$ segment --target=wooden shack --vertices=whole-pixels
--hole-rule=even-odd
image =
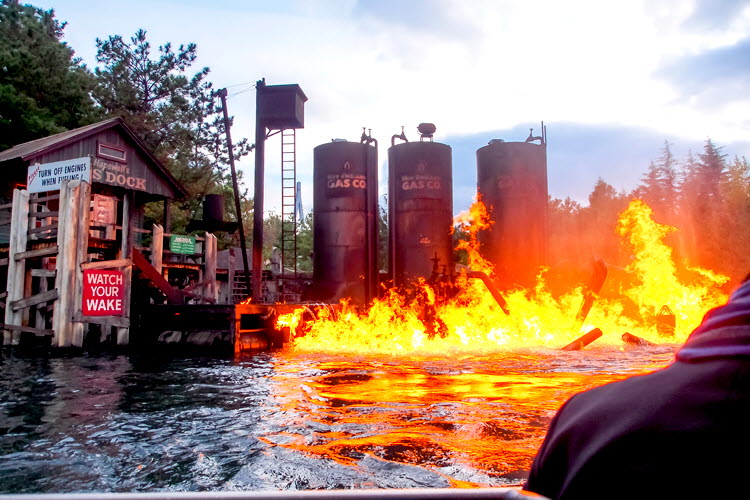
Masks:
[[[119,117],[15,146],[0,153],[0,288],[4,291],[0,307],[4,308],[3,345],[42,340],[57,347],[82,346],[86,339],[121,344],[129,343],[131,308],[134,302],[181,304],[188,299],[212,302],[218,295],[215,275],[216,238],[208,233],[203,237],[171,234],[160,226],[144,227],[143,209],[147,202],[161,202],[167,216],[169,200],[184,197],[186,192],[160,161],[154,156]],[[198,274],[197,281],[182,290],[170,285],[169,269],[194,269]],[[182,245],[175,253],[164,247],[172,239]]]

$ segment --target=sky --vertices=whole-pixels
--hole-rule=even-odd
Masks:
[[[538,136],[542,120],[547,128],[549,193],[556,198],[570,197],[584,204],[599,177],[623,192],[635,188],[651,160],[657,160],[666,140],[678,159],[700,151],[708,137],[730,157],[750,155],[750,0],[535,0],[271,0],[264,2],[249,0],[140,0],[116,1],[46,0],[33,2],[35,6],[54,9],[59,20],[67,22],[64,39],[90,68],[96,67],[96,39],[113,35],[132,36],[140,27],[147,31],[152,46],[195,43],[199,49],[195,72],[207,65],[215,88],[228,88],[228,111],[234,116],[233,141],[243,137],[255,140],[255,82],[264,78],[268,85],[298,83],[307,96],[304,129],[297,130],[297,169],[304,211],[312,209],[313,148],[338,137],[357,142],[365,126],[379,142],[380,194],[387,192],[387,153],[391,136],[404,129],[409,140],[418,140],[417,124],[430,121],[437,126],[435,140],[453,147],[454,213],[467,209],[476,191],[476,150],[495,138],[523,142],[532,126]],[[279,213],[281,184],[279,137],[266,140],[265,210]],[[237,163],[252,193],[253,155]]]

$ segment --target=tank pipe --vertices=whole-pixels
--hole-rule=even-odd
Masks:
[[[606,264],[602,259],[595,259],[593,262],[593,273],[588,283],[584,286],[583,293],[583,300],[580,308],[576,316],[573,328],[573,332],[579,332],[595,300],[596,296],[600,291],[607,277],[608,271]]]
[[[405,134],[404,130],[404,126],[402,126],[402,130],[400,135],[396,134],[393,135],[391,141],[391,145],[395,147],[395,141],[396,139],[400,139],[404,141],[405,142],[409,142]]]
[[[367,176],[365,188],[366,192],[365,194],[367,211],[366,226],[366,255],[365,302],[368,306],[372,300],[376,298],[378,281],[377,260],[377,183],[373,187],[371,181],[376,178],[377,166],[376,161],[374,166],[375,172],[370,171],[368,159],[370,152],[369,144],[373,143],[375,155],[378,150],[378,141],[371,136],[371,129],[365,134],[365,126],[361,136],[361,143],[367,145],[364,154],[365,167]]]
[[[482,280],[482,281],[490,292],[493,297],[498,304],[506,315],[510,316],[510,312],[509,307],[507,302],[492,282],[487,274],[483,272],[479,271],[472,271],[468,273],[468,278],[476,278]]]
[[[530,128],[530,133],[525,142],[528,143],[532,142],[536,140],[539,140],[541,144],[544,144],[544,137],[542,136],[533,136],[533,128]]]

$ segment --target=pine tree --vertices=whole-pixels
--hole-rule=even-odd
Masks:
[[[165,163],[172,173],[187,189],[189,196],[174,209],[173,230],[185,229],[179,223],[196,217],[203,197],[208,193],[225,194],[226,213],[234,213],[233,195],[227,173],[228,155],[224,138],[223,110],[218,104],[212,83],[207,80],[209,69],[203,68],[191,76],[187,73],[197,58],[197,48],[195,44],[182,45],[175,51],[170,43],[160,46],[156,56],[152,55],[151,45],[144,30],[138,30],[128,42],[119,35],[110,36],[107,40],[97,39],[97,61],[101,66],[95,69],[97,84],[93,96],[110,116],[120,116],[156,156]],[[246,140],[242,138],[234,146],[234,156],[239,159],[250,151]],[[157,210],[149,214],[157,221],[160,217]],[[224,247],[230,243],[225,239],[220,239],[219,246]],[[244,199],[247,193],[245,189],[239,195]]]
[[[98,121],[100,115],[89,95],[94,85],[93,74],[74,56],[74,52],[63,40],[65,23],[57,20],[53,10],[46,11],[29,5],[19,5],[17,1],[3,0],[0,6],[0,150],[25,142]]]

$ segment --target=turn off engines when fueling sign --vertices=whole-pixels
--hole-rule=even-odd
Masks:
[[[27,176],[27,189],[29,193],[35,193],[59,190],[63,180],[82,180],[91,183],[91,157],[84,157],[74,159],[42,164],[32,165],[28,167]]]

